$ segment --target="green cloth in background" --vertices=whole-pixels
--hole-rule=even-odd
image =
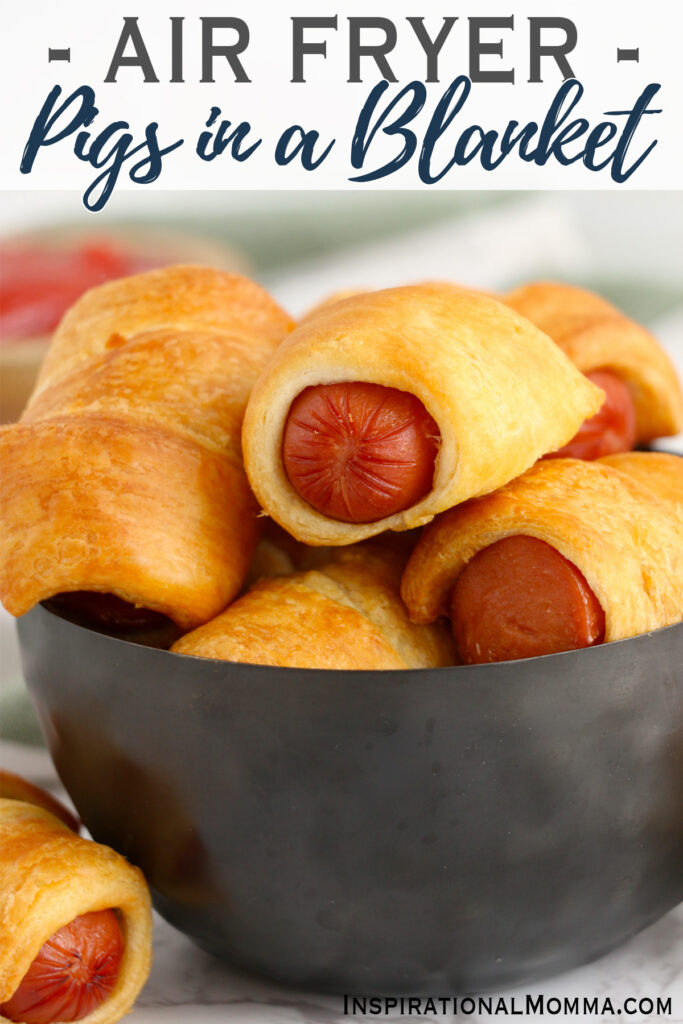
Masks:
[[[19,677],[3,683],[0,689],[0,740],[7,739],[33,745],[43,744],[43,740],[34,709],[23,680]]]
[[[180,212],[164,216],[163,227],[207,236],[244,252],[259,277],[266,279],[296,263],[312,262],[321,257],[444,222],[494,206],[519,202],[518,193],[502,191],[402,191],[332,192],[332,202],[328,191],[309,192],[304,208],[298,203],[296,207],[280,202],[282,195],[262,191],[263,211],[258,213],[251,207],[241,212],[230,209],[229,215],[221,214],[220,197],[217,193],[216,214],[210,219],[195,215],[185,216]],[[138,229],[146,223],[143,218],[122,225]],[[159,222],[150,220],[148,226],[160,228]]]

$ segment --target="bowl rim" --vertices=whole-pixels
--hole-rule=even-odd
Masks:
[[[93,634],[120,647],[151,652],[151,656],[169,656],[207,665],[226,666],[226,671],[236,667],[243,671],[258,673],[269,672],[285,673],[291,676],[304,675],[309,676],[323,674],[331,678],[352,675],[358,678],[362,675],[387,679],[394,677],[401,678],[416,672],[434,679],[447,674],[468,672],[468,681],[472,682],[494,671],[511,671],[510,667],[533,666],[540,664],[550,667],[580,658],[597,657],[608,657],[611,648],[623,649],[623,645],[637,646],[654,637],[663,637],[683,634],[683,620],[654,630],[617,640],[582,648],[527,658],[471,665],[456,665],[420,668],[384,669],[340,669],[282,666],[210,658],[159,648],[114,636],[91,627],[82,625],[64,617],[40,603],[15,621],[18,630],[20,622],[37,613],[46,615],[50,620],[58,620],[79,633]]]

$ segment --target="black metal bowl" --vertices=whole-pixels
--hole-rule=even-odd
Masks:
[[[25,674],[58,772],[90,832],[143,867],[162,915],[204,947],[242,966],[300,986],[350,993],[478,991],[527,982],[590,960],[614,947],[683,900],[683,623],[647,635],[586,650],[502,664],[417,671],[357,672],[281,669],[196,659],[123,641],[85,629],[39,606],[18,622]]]

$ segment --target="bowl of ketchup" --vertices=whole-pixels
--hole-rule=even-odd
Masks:
[[[360,671],[300,670],[199,659],[162,649],[174,639],[161,621],[147,622],[110,605],[97,627],[66,605],[37,606],[18,621],[24,671],[55,766],[83,821],[96,840],[114,847],[145,871],[158,911],[201,946],[232,963],[291,984],[338,993],[414,993],[481,992],[533,982],[603,955],[683,901],[683,623],[617,642],[513,661],[425,670]]]
[[[202,237],[154,228],[146,229],[107,228],[89,232],[55,228],[48,231],[29,233],[0,240],[0,422],[12,422],[19,418],[28,398],[51,335],[66,311],[85,291],[110,280],[178,262],[206,263],[223,269],[243,271],[246,263],[240,255],[228,247]]]

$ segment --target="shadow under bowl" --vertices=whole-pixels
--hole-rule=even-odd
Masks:
[[[474,992],[529,982],[601,956],[683,900],[683,623],[617,643],[518,662],[417,671],[356,672],[283,669],[197,659],[101,635],[37,607],[17,623],[25,673],[58,773],[93,837],[116,848],[144,870],[161,914],[203,947],[243,967],[299,986],[346,993]]]

